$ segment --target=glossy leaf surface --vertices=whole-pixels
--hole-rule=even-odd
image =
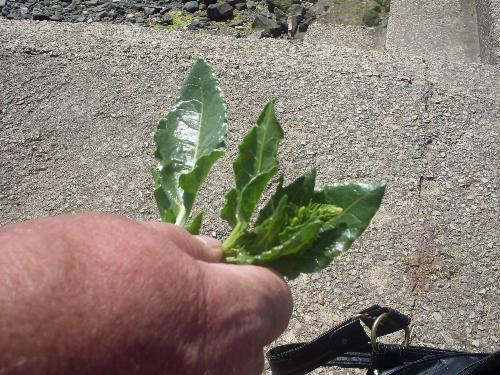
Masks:
[[[217,81],[210,67],[205,61],[200,59],[193,66],[181,89],[175,105],[159,123],[154,138],[157,146],[155,154],[158,164],[153,173],[155,180],[155,196],[162,220],[186,226],[197,193],[215,161],[222,156],[225,150],[225,137],[227,129],[226,109],[225,102]],[[200,225],[202,221],[194,223],[194,228]]]
[[[313,198],[314,203],[325,203],[334,205],[343,209],[342,213],[328,222],[324,229],[308,249],[300,253],[275,259],[265,264],[267,266],[277,270],[292,279],[303,273],[317,272],[328,266],[333,259],[343,251],[348,250],[355,239],[359,237],[367,227],[378,209],[385,191],[385,186],[381,184],[339,183],[315,192]]]
[[[317,272],[329,265],[333,258],[350,247],[352,243],[365,230],[379,206],[384,193],[384,184],[374,184],[343,183],[326,187],[321,190],[314,191],[316,171],[313,169],[284,188],[281,181],[276,192],[261,211],[254,230],[243,233],[234,243],[234,256],[229,259],[236,263],[253,264],[273,268],[292,280],[301,273]]]
[[[239,147],[239,154],[233,165],[236,186],[226,196],[226,203],[221,212],[221,217],[227,221],[234,230],[226,245],[231,246],[232,240],[242,234],[247,227],[255,208],[264,190],[272,177],[276,174],[278,166],[277,153],[278,145],[283,137],[283,132],[275,114],[274,101],[268,102],[257,120],[256,124],[244,138]]]

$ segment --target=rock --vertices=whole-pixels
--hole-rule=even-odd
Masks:
[[[199,10],[199,6],[198,1],[187,1],[189,2],[185,3],[183,8],[188,12],[193,13]]]
[[[199,10],[201,11],[205,11],[207,9],[207,5],[203,3],[199,4]]]
[[[315,20],[316,16],[316,15],[312,10],[308,10],[302,20],[299,24],[298,26],[298,30],[299,32],[303,32],[307,31],[308,28],[311,23]]]
[[[106,17],[108,17],[108,12],[104,11],[100,11],[102,12],[97,13],[95,17],[96,19],[101,20],[105,18]]]
[[[62,21],[63,18],[62,18],[61,14],[57,13],[58,14],[55,14],[51,16],[50,15],[50,20],[53,21],[58,22]]]
[[[150,16],[159,12],[159,9],[158,9],[154,7],[145,7],[143,11],[145,16]]]
[[[6,8],[4,8],[2,12],[3,16],[4,14],[7,19],[12,19],[17,20],[25,17],[21,15],[21,14],[17,9],[13,9],[9,10]],[[4,11],[5,9],[5,13]]]
[[[257,31],[253,33],[248,36],[247,38],[253,40],[257,40],[262,38],[263,36],[263,32],[261,31]]]
[[[293,3],[293,1],[291,0],[267,0],[268,6],[270,11],[274,13],[274,9],[277,8],[281,9],[283,12],[287,12],[287,11]]]
[[[287,14],[291,16],[305,16],[306,12],[306,10],[304,6],[298,4],[294,4],[288,9]]]
[[[19,9],[21,13],[21,16],[27,16],[29,13],[29,8],[24,6],[21,6]]]
[[[210,20],[222,21],[232,17],[233,15],[234,8],[230,5],[227,3],[219,3],[215,4],[212,4],[208,6],[207,11],[207,15]]]
[[[280,25],[285,28],[287,27],[287,17],[285,13],[280,9],[279,8],[275,8],[274,11],[274,17],[278,25]]]
[[[6,0],[0,0],[0,7],[4,7],[6,4]]]
[[[34,20],[41,21],[46,20],[50,20],[50,16],[47,14],[46,14],[39,10],[34,10],[32,13],[32,19]]]
[[[245,2],[241,3],[239,3],[235,4],[235,8],[240,11],[246,9],[247,6]]]
[[[201,0],[201,2],[208,6],[208,5],[217,3],[217,0]]]
[[[256,8],[256,4],[255,1],[251,0],[248,0],[246,3],[246,5],[247,9],[254,10]]]
[[[228,0],[227,3],[234,7],[235,7],[236,4],[244,3],[247,1],[245,0]]]
[[[253,29],[264,31],[262,32],[267,33],[272,36],[278,36],[282,34],[283,30],[282,26],[277,24],[277,22],[271,19],[269,19],[261,15],[257,15],[254,20],[252,24]]]
[[[186,28],[189,30],[195,30],[200,28],[201,27],[200,23],[198,19],[194,19]]]
[[[167,14],[164,14],[160,22],[159,23],[163,26],[168,26],[173,24],[173,19],[171,15]]]

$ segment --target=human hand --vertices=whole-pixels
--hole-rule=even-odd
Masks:
[[[263,347],[277,337],[287,326],[292,307],[290,292],[283,280],[273,272],[259,267],[230,265],[218,263],[222,254],[215,240],[202,237],[196,238],[177,226],[156,222],[138,222],[117,216],[92,213],[40,219],[6,226],[0,229],[0,299],[2,306],[0,317],[0,372],[8,374],[70,374],[260,374],[263,368]]]

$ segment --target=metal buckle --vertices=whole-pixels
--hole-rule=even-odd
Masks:
[[[373,352],[376,353],[378,352],[377,341],[377,331],[378,327],[384,319],[390,315],[391,314],[387,312],[382,314],[375,320],[371,330],[371,344]],[[404,340],[402,344],[403,348],[407,348],[410,344],[411,340],[411,332],[409,326],[405,326],[404,328],[405,336]]]

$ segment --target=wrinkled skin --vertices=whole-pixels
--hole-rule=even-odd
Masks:
[[[238,266],[218,263],[221,253],[216,240],[192,236],[179,227],[156,222],[137,222],[119,216],[92,213],[46,218],[0,227],[0,374],[260,374],[263,368],[263,347],[277,337],[287,326],[292,307],[289,290],[282,278],[269,270],[253,266]]]

